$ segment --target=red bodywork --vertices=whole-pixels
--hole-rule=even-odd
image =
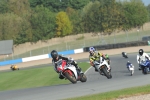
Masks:
[[[61,66],[60,64],[57,68],[58,71],[63,73],[63,74],[67,72],[72,76],[72,72],[68,69],[65,69],[65,67],[67,64],[68,63],[64,60],[62,60]]]

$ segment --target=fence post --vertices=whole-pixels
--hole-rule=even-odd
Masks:
[[[31,51],[30,49],[30,58],[32,56]]]
[[[150,41],[148,41],[148,45],[150,46]]]

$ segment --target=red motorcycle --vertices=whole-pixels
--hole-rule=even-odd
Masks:
[[[57,69],[62,76],[66,79],[67,79],[74,84],[75,83],[78,81],[85,82],[87,81],[87,77],[85,75],[82,71],[80,72],[77,71],[75,66],[68,63],[64,60],[60,59],[60,60],[56,62],[57,65]]]

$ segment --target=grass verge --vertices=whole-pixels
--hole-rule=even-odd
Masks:
[[[40,87],[53,85],[64,84],[71,83],[67,80],[61,80],[58,78],[58,74],[54,71],[53,67],[47,66],[49,67],[38,68],[34,68],[22,70],[17,71],[5,72],[0,73],[0,91],[9,90],[13,90],[27,88]],[[83,69],[81,70],[86,71],[89,67],[90,66],[89,63],[85,63],[86,62],[82,63],[79,63],[79,66]]]
[[[134,96],[145,94],[149,94],[150,92],[150,87],[149,89],[150,85],[146,85],[144,86],[136,87],[132,88],[128,88],[120,90],[113,91],[109,92],[102,93],[91,95],[78,97],[76,98],[69,98],[65,100],[116,100],[116,98],[122,98]]]

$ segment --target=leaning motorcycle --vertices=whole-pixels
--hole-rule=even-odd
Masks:
[[[11,65],[10,69],[14,71],[15,70],[19,70],[18,66],[16,65]]]
[[[127,66],[128,71],[131,73],[131,77],[133,75],[134,71],[134,66],[131,64]]]
[[[60,60],[56,62],[57,66],[57,69],[60,74],[66,79],[67,79],[74,84],[75,83],[77,83],[77,81],[86,82],[87,81],[87,77],[85,75],[82,71],[80,72],[76,70],[75,66],[68,63],[64,60],[60,59]]]
[[[126,52],[122,52],[122,56],[125,58],[128,58],[128,56]]]
[[[150,63],[150,61],[148,60],[144,61],[140,61],[142,62],[140,63],[143,74],[150,74],[150,68],[148,66]]]
[[[94,64],[100,74],[101,75],[105,74],[103,75],[105,76],[109,79],[113,78],[112,77],[111,72],[111,70],[108,71],[107,65],[108,65],[107,61],[102,57],[100,57],[99,61],[94,61]]]

